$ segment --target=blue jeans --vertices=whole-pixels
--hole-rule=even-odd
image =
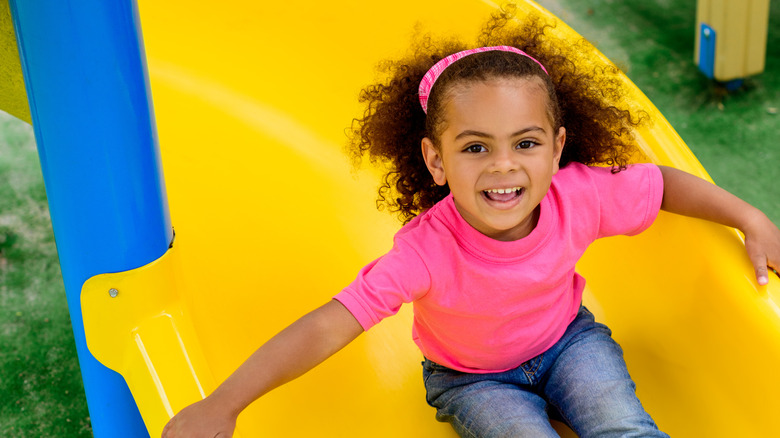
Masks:
[[[611,331],[604,325],[595,322],[594,317],[585,307],[581,307],[579,313],[560,340],[547,351],[516,368],[502,373],[481,374],[463,373],[445,367],[426,359],[422,364],[428,403],[437,409],[437,420],[444,422],[450,422],[461,437],[481,438],[496,437],[558,437],[549,421],[549,415],[566,423],[581,437],[636,437],[640,436],[669,437],[658,429],[651,417],[647,414],[635,394],[635,385],[628,373],[620,346],[611,338]]]

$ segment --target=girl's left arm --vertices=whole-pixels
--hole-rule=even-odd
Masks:
[[[763,212],[732,194],[707,181],[674,168],[659,166],[663,175],[664,185],[664,194],[661,208],[666,211],[711,221],[741,230],[745,236],[746,249],[755,270],[758,283],[765,286],[768,282],[768,267],[776,270],[780,269],[780,230]]]

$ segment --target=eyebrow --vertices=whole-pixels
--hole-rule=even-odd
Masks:
[[[490,134],[479,131],[473,130],[464,130],[455,137],[455,140],[458,140],[464,137],[473,136],[484,138],[493,139],[494,137]],[[534,131],[538,131],[545,134],[545,130],[541,127],[537,126],[532,126],[520,130],[510,135],[510,137],[514,137],[522,135],[528,132]]]

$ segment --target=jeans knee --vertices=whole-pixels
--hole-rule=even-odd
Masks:
[[[601,396],[590,399],[590,403],[578,404],[578,406],[569,406],[570,410],[564,416],[566,420],[577,433],[581,437],[666,437],[667,435],[661,432],[652,418],[646,411],[634,393],[635,386],[631,380],[617,382],[614,391],[601,392]],[[609,394],[613,394],[612,398]]]
[[[605,420],[586,429],[582,429],[574,428],[580,438],[608,438],[613,437],[617,438],[636,437],[668,437],[668,435],[660,431],[655,423],[648,414],[642,412],[618,418],[614,417]]]

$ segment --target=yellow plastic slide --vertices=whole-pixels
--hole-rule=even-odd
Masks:
[[[209,393],[264,341],[306,312],[326,302],[353,279],[360,267],[388,250],[399,224],[389,213],[375,211],[376,175],[370,171],[353,173],[343,152],[346,126],[363,111],[357,100],[358,89],[374,80],[378,61],[403,54],[417,23],[437,35],[459,34],[471,40],[497,5],[480,0],[295,2],[240,0],[210,2],[141,0],[139,4],[172,218],[177,235],[173,248],[157,262],[133,271],[96,277],[86,282],[81,299],[89,348],[100,361],[125,376],[151,435],[156,437],[172,414]],[[605,239],[592,246],[579,267],[590,283],[585,302],[610,327],[623,348],[641,400],[660,426],[673,436],[722,437],[777,435],[780,383],[776,370],[780,360],[780,282],[775,278],[768,287],[758,287],[737,231],[699,221],[662,214],[652,228],[638,237]],[[403,309],[307,375],[256,402],[239,418],[239,437],[449,437],[455,433],[434,420],[434,410],[425,404],[419,353],[411,340],[411,311]],[[660,113],[632,84],[626,98],[650,112],[654,124],[638,133],[642,149],[650,159],[706,177],[705,171]],[[570,40],[579,37],[562,22],[556,30]],[[520,10],[546,12],[530,2],[520,4]],[[111,287],[121,291],[114,299],[107,292]],[[594,62],[609,62],[594,51]]]

